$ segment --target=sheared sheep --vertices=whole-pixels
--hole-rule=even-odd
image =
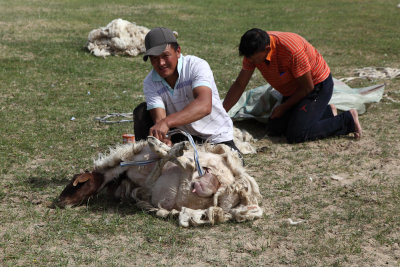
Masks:
[[[179,216],[179,224],[184,227],[223,222],[229,220],[242,221],[260,218],[263,212],[257,203],[260,197],[259,188],[254,178],[247,174],[237,153],[224,144],[216,145],[206,144],[198,147],[199,162],[205,172],[203,176],[198,175],[193,157],[193,151],[188,142],[182,142],[169,147],[152,136],[146,141],[141,141],[137,143],[120,145],[113,149],[106,155],[101,154],[95,162],[93,171],[76,175],[63,191],[58,200],[58,206],[78,205],[86,201],[92,196],[107,188],[108,192],[119,198],[133,198],[139,208],[149,211],[153,211],[157,216],[164,217],[173,215]],[[135,165],[121,165],[120,162],[152,162],[148,164],[139,166]]]

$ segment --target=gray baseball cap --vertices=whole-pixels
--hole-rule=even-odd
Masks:
[[[154,28],[150,30],[147,34],[145,38],[145,43],[146,51],[143,58],[144,61],[147,61],[148,56],[153,55],[153,56],[157,56],[161,54],[165,49],[168,43],[175,43],[177,42],[176,38],[171,30],[161,27],[157,27],[159,28]]]

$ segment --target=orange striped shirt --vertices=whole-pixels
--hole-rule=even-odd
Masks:
[[[253,64],[245,57],[243,57],[243,64],[242,68],[245,70],[251,70],[258,69],[269,84],[283,95],[288,96],[293,95],[297,88],[297,84],[295,79],[305,74],[306,72],[311,71],[313,83],[315,85],[323,81],[329,76],[330,72],[329,67],[319,52],[309,43],[302,37],[294,33],[271,31],[266,33],[268,33],[270,37],[270,42],[271,50],[266,59],[267,61],[260,64]]]

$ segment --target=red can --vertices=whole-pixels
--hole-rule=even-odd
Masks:
[[[133,134],[123,134],[123,143],[135,143],[135,135]]]

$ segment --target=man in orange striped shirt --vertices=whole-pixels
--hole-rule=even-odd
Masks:
[[[332,105],[328,105],[333,91],[333,82],[328,65],[316,49],[302,37],[294,33],[272,31],[268,32],[255,28],[246,32],[241,38],[239,52],[243,59],[242,70],[226,95],[223,105],[227,112],[237,102],[245,89],[256,67],[268,83],[283,95],[283,102],[273,110],[268,123],[270,133],[285,135],[289,143],[297,143],[324,138],[331,136],[345,135],[353,132],[356,138],[361,137],[361,128],[356,110],[350,110],[337,115],[336,108]]]

